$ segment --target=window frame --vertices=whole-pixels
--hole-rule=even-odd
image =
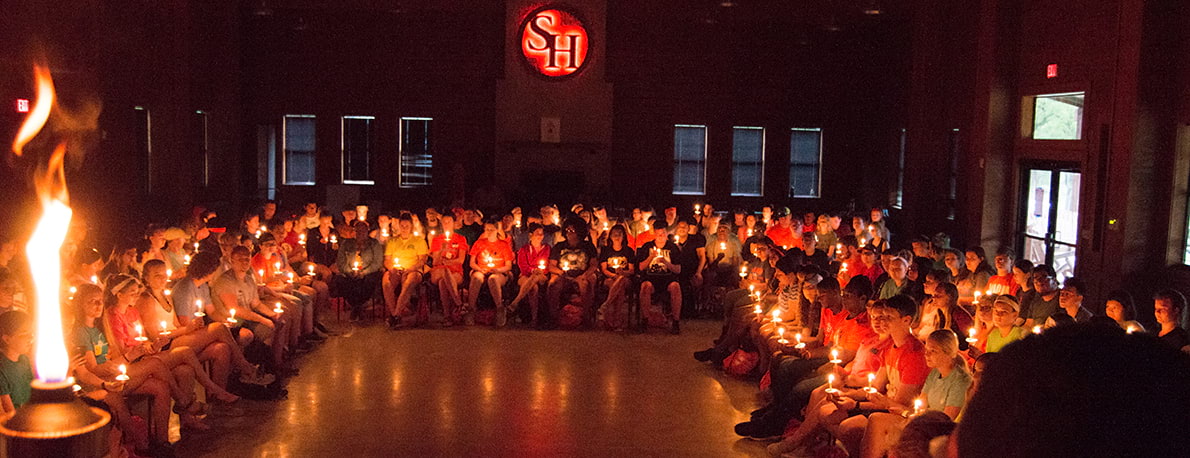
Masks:
[[[404,169],[405,145],[404,136],[406,127],[405,125],[406,121],[423,121],[427,122],[427,132],[432,132],[432,127],[433,117],[421,116],[403,116],[399,118],[398,129],[398,144],[397,171],[398,187],[404,189],[409,189],[424,188],[433,186],[433,164],[434,150],[433,146],[434,142],[432,134],[428,134],[429,139],[428,144],[427,151],[430,158],[429,175],[426,183],[415,183],[411,184],[406,182],[406,173]]]
[[[789,182],[787,194],[788,198],[812,198],[816,199],[821,198],[824,139],[823,127],[792,127],[790,131],[789,171]],[[795,194],[794,179],[794,166],[806,166],[810,164],[806,163],[795,163],[793,156],[793,144],[792,137],[795,132],[818,132],[818,150],[817,159],[814,164],[816,177],[814,195],[801,195]]]
[[[342,184],[349,185],[375,185],[375,181],[371,176],[371,165],[373,157],[373,148],[374,144],[373,140],[374,134],[372,123],[376,121],[376,116],[366,115],[344,115],[340,117],[340,180]],[[365,120],[369,120],[368,125],[369,143],[367,154],[369,180],[351,180],[347,178],[346,124],[348,119]]]
[[[702,196],[706,195],[706,180],[709,131],[707,125],[701,124],[673,124],[673,130],[675,138],[677,129],[684,129],[691,128],[702,129],[703,135],[703,143],[701,164],[702,174],[700,191],[678,191],[676,188],[678,183],[674,180],[671,184],[671,189],[672,195],[683,195]],[[676,138],[672,149],[673,165],[672,171],[676,173],[680,161],[677,157],[677,145]],[[673,177],[671,173],[671,181]]]
[[[312,114],[283,114],[281,143],[282,143],[281,153],[282,159],[281,163],[282,175],[282,185],[291,186],[315,186],[317,181],[317,116]],[[288,174],[288,162],[289,158],[288,139],[288,118],[303,119],[314,119],[315,124],[314,135],[314,148],[312,152],[314,156],[314,162],[313,166],[315,174],[313,181],[308,182],[290,181]]]
[[[765,186],[765,168],[767,149],[767,132],[765,127],[755,126],[732,126],[732,179],[730,196],[737,197],[763,197]],[[747,163],[748,165],[758,165],[759,185],[756,193],[746,192],[736,192],[735,174],[736,166],[744,163],[736,160],[735,134],[737,130],[759,130],[761,136],[759,162]]]

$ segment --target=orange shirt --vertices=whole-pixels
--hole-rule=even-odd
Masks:
[[[775,225],[766,231],[765,235],[769,237],[777,246],[781,246],[783,249],[796,248],[803,248],[801,237],[801,233],[793,231],[792,227],[785,228],[780,225]]]
[[[494,242],[490,241],[485,238],[479,238],[472,246],[470,250],[470,255],[478,265],[482,265],[490,263],[496,268],[505,267],[505,262],[510,263],[514,261],[514,257],[510,243],[506,240],[498,240]]]

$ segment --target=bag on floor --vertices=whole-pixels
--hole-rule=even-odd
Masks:
[[[729,374],[737,376],[744,376],[751,372],[758,364],[759,356],[757,353],[748,352],[743,350],[737,350],[723,360],[723,368]]]

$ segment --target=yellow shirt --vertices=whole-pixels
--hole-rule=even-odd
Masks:
[[[392,236],[387,242],[385,246],[385,256],[391,264],[385,267],[394,268],[394,264],[402,268],[407,269],[415,265],[419,256],[428,254],[428,247],[424,238],[411,236],[406,239],[402,239],[398,236]]]

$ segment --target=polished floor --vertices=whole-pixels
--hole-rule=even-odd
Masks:
[[[208,421],[214,429],[182,438],[176,447],[180,456],[292,456],[296,457],[449,456],[713,457],[734,456],[766,456],[761,444],[737,438],[731,428],[756,407],[755,386],[727,376],[693,360],[690,352],[705,348],[717,334],[718,322],[694,321],[685,324],[682,335],[518,330],[495,330],[483,327],[389,331],[381,326],[341,327],[344,331],[301,359],[301,374],[288,382],[289,399],[275,402],[240,401],[232,411],[212,414]]]

